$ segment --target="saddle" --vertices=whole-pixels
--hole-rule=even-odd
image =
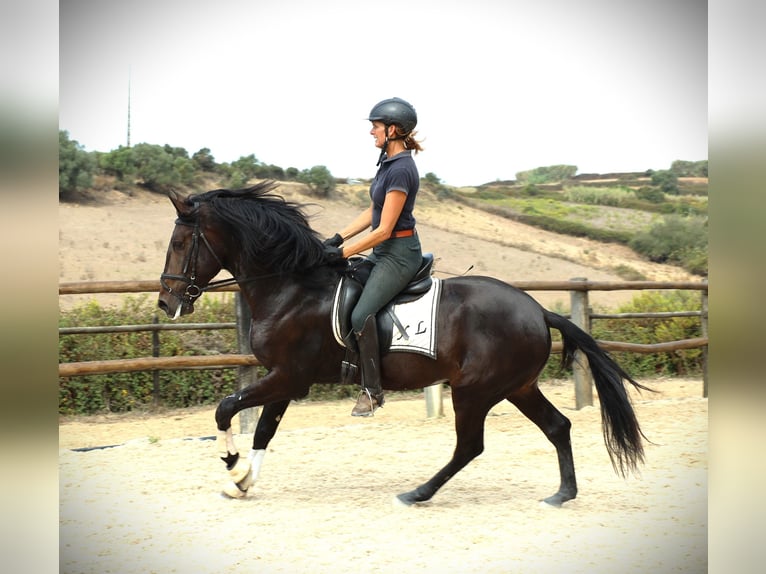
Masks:
[[[358,301],[375,263],[364,257],[353,257],[348,260],[349,265],[337,287],[333,307],[333,322],[338,342],[354,353],[358,352],[356,339],[352,331],[351,320],[351,313]],[[385,354],[388,350],[391,342],[395,317],[392,310],[395,305],[417,300],[429,291],[433,282],[431,275],[434,258],[432,253],[424,253],[422,262],[420,267],[411,281],[392,301],[379,311],[376,317],[381,354]]]

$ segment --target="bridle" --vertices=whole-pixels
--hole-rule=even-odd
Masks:
[[[196,285],[196,269],[201,239],[207,249],[222,269],[224,266],[221,260],[217,255],[204,233],[200,228],[198,220],[191,223],[180,218],[175,221],[175,225],[182,225],[193,227],[191,248],[185,256],[181,274],[173,274],[163,273],[160,278],[161,286],[171,295],[177,298],[180,303],[179,310],[185,306],[191,306],[204,292],[221,287],[238,283],[236,278],[232,278],[211,282],[204,286]],[[166,280],[174,280],[183,282],[186,286],[182,294],[173,290],[166,282]]]

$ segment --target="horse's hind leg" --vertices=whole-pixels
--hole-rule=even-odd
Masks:
[[[484,451],[484,422],[491,406],[471,404],[468,400],[460,401],[460,391],[453,388],[453,403],[455,410],[455,426],[457,438],[457,443],[451,460],[428,481],[409,492],[397,495],[398,500],[407,505],[430,500],[439,489],[451,478],[471,461]]]
[[[570,433],[571,422],[547,400],[535,383],[533,387],[527,387],[522,391],[509,396],[508,400],[512,403],[528,418],[540,428],[545,435],[555,447],[557,452],[560,474],[560,486],[558,492],[543,500],[548,504],[559,507],[565,502],[576,498],[577,490]]]

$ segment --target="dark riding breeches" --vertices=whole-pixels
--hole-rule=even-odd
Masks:
[[[420,242],[417,234],[409,237],[393,238],[387,240],[375,247],[369,259],[375,263],[361,296],[351,315],[351,324],[355,333],[361,332],[367,317],[375,314],[393,299],[412,279],[422,263],[422,252]]]

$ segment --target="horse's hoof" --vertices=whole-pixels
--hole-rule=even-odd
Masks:
[[[574,498],[573,496],[567,496],[560,493],[557,493],[553,495],[542,500],[541,503],[545,505],[554,507],[561,508],[563,503]]]
[[[243,479],[236,483],[237,487],[242,491],[247,492],[248,489],[253,485],[254,481],[252,468],[250,468],[247,474]]]
[[[238,484],[237,484],[232,481],[225,484],[222,490],[222,496],[226,498],[233,499],[241,499],[247,496],[247,489],[241,489]]]
[[[229,472],[229,476],[234,483],[238,484],[247,478],[251,474],[252,468],[251,462],[246,457],[239,457],[233,468]]]
[[[403,493],[396,496],[395,498],[398,503],[403,506],[412,506],[416,501],[413,496],[412,492],[407,493]]]
[[[396,498],[401,504],[406,506],[410,506],[427,503],[431,499],[422,499],[418,493],[416,488],[415,490],[397,495]]]

